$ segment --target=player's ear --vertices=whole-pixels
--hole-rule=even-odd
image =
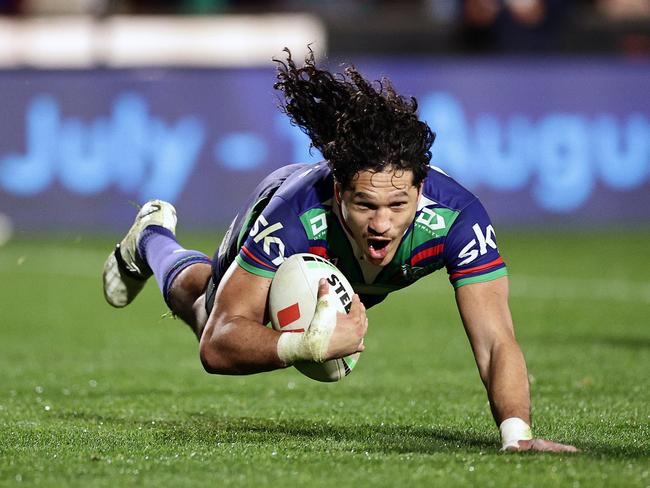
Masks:
[[[338,182],[334,181],[334,194],[337,204],[340,205],[342,200],[342,185]]]

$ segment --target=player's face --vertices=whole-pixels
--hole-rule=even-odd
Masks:
[[[382,172],[361,171],[353,179],[349,188],[344,189],[337,183],[335,189],[336,200],[340,205],[344,224],[363,253],[363,258],[372,264],[385,266],[392,260],[403,236],[414,218],[421,189],[413,185],[413,175],[411,171],[396,171],[389,169]]]

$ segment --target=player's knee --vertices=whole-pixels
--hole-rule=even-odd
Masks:
[[[185,268],[174,278],[169,287],[168,296],[169,301],[181,307],[190,307],[200,296],[204,294],[211,272],[211,267],[204,263],[196,263]]]

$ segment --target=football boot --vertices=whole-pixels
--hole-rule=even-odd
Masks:
[[[121,308],[131,303],[144,286],[147,280],[153,273],[146,261],[142,259],[138,251],[139,240],[142,232],[147,226],[161,226],[175,234],[175,229],[177,220],[175,208],[170,203],[160,200],[151,200],[144,204],[139,211],[131,228],[109,256],[105,262],[103,270],[103,290],[106,301],[114,307]]]

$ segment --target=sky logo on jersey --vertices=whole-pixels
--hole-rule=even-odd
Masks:
[[[271,262],[278,267],[284,260],[285,245],[281,238],[270,235],[275,232],[282,229],[283,225],[279,222],[269,225],[268,222],[263,215],[260,215],[254,224],[249,234],[253,239],[256,244],[262,241],[263,250],[268,256],[272,256],[272,252],[271,245],[274,244],[277,246],[277,256]]]
[[[472,239],[461,251],[458,258],[466,258],[457,265],[460,266],[471,263],[477,258],[484,255],[488,252],[488,246],[496,250],[497,246],[495,239],[495,232],[492,225],[488,225],[484,235],[478,223],[471,226],[476,236],[476,239]],[[477,239],[479,248],[474,248],[477,244]]]

